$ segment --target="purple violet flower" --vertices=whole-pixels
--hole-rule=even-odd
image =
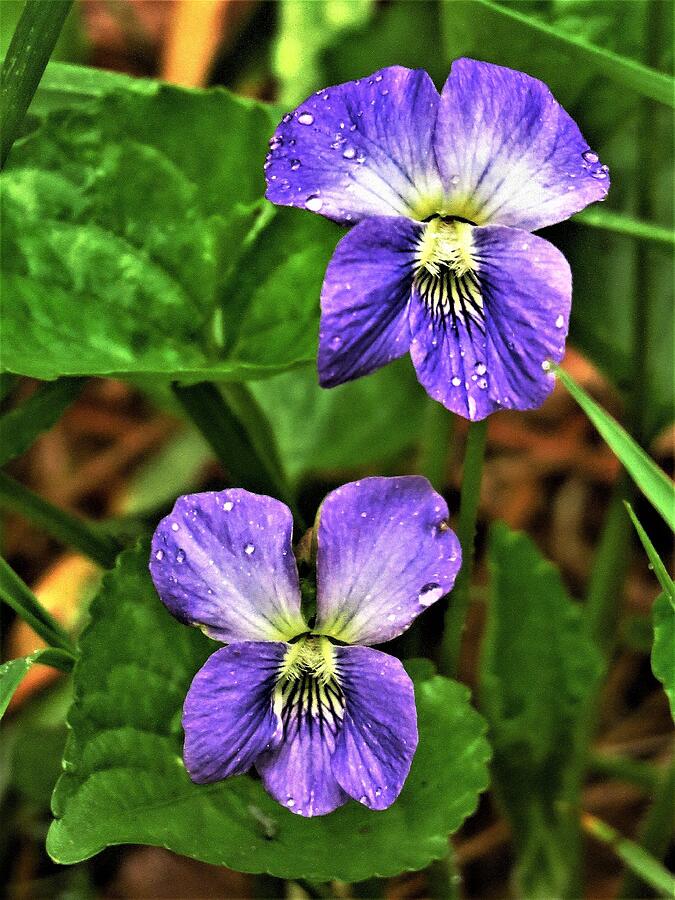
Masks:
[[[194,678],[183,706],[184,760],[191,779],[198,783],[214,782],[256,768],[270,796],[295,813],[306,816],[327,814],[353,798],[370,809],[386,809],[396,800],[407,777],[418,740],[413,686],[400,661],[367,645],[388,641],[404,632],[421,612],[450,591],[461,563],[459,541],[446,524],[448,506],[423,477],[373,477],[345,485],[329,494],[321,505],[318,528],[316,618],[311,627],[303,620],[298,573],[291,546],[292,516],[281,501],[237,489],[179,497],[171,514],[160,522],[153,537],[150,570],[159,595],[174,617],[229,645],[215,652]]]
[[[327,270],[322,291],[318,365],[321,386],[330,387],[367,374],[410,351],[419,381],[430,395],[457,414],[478,421],[499,408],[529,409],[539,406],[554,386],[549,362],[562,360],[571,304],[571,274],[565,258],[553,245],[529,232],[563,220],[606,195],[609,185],[608,169],[590,149],[577,126],[541,81],[517,71],[469,59],[456,59],[440,96],[426,72],[393,65],[365,78],[321,90],[283,118],[271,140],[266,165],[267,197],[276,204],[301,207],[353,228],[340,241]]]

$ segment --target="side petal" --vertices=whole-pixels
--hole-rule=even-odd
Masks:
[[[435,136],[436,154],[445,185],[446,206],[449,213],[463,216],[478,224],[496,223],[532,230],[564,220],[593,202],[604,199],[609,187],[608,169],[591,150],[576,124],[555,99],[544,83],[521,72],[471,59],[455,60],[442,92]]]
[[[332,387],[371,372],[406,353],[411,342],[408,316],[416,243],[420,227],[402,217],[374,217],[363,221],[341,239],[328,266],[322,289],[318,363],[320,384],[324,387]]]
[[[413,685],[399,660],[380,651],[365,647],[339,647],[337,651],[337,668],[346,699],[344,719],[332,760],[332,770],[341,787],[352,797],[369,808],[379,810],[387,809],[397,798],[407,777],[418,742],[417,720]]]
[[[326,497],[319,512],[317,574],[317,614],[315,630],[347,643],[376,644],[390,640],[404,632],[419,614],[451,589],[461,564],[461,551],[455,534],[446,524],[449,508],[425,478],[412,476],[394,478],[371,477],[340,487]]]
[[[209,783],[248,771],[262,752],[277,744],[281,738],[280,723],[273,710],[273,694],[275,684],[288,644],[268,642],[240,642],[216,651],[198,672],[193,680],[185,700],[183,712],[183,727],[185,732],[184,761],[191,779],[198,783]]]
[[[478,322],[458,316],[454,321],[433,319],[421,301],[416,297],[411,307],[411,355],[420,382],[431,396],[449,409],[471,420],[480,420],[501,408],[525,410],[539,407],[554,387],[554,377],[548,372],[549,360],[557,362],[563,358],[571,305],[571,272],[563,254],[547,241],[523,231],[502,226],[486,226],[472,229],[473,255],[483,303],[483,318]]]
[[[351,224],[372,215],[406,215],[427,195],[439,196],[441,185],[433,150],[433,137],[439,95],[427,72],[393,66],[378,71],[369,77],[327,88],[310,97],[293,112],[284,116],[270,142],[270,152],[266,162],[267,198],[276,204],[306,208],[343,224]]]
[[[239,489],[188,495],[178,498],[170,515],[161,520],[153,536],[150,569],[159,596],[172,614],[185,623],[201,626],[209,636],[224,642],[244,640],[286,640],[307,630],[301,615],[298,574],[291,546],[292,518],[289,509],[278,500]]]

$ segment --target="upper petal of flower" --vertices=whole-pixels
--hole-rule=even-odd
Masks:
[[[293,112],[285,115],[270,142],[270,153],[266,164],[267,198],[276,204],[306,208],[343,224],[349,224],[371,215],[406,215],[428,194],[439,195],[441,186],[433,149],[433,135],[439,98],[438,92],[426,72],[393,66],[375,73],[369,77],[327,88],[310,97]]]
[[[455,60],[442,92],[434,140],[438,162],[444,180],[445,200],[442,212],[464,217],[478,224],[502,224],[533,230],[564,220],[593,202],[604,199],[609,187],[608,170],[591,150],[575,122],[558,103],[544,83],[521,72],[471,59]]]
[[[371,809],[384,810],[396,800],[407,777],[418,742],[417,721],[413,685],[399,660],[380,651],[365,647],[340,647],[336,649],[337,668],[345,698],[344,718],[331,763],[333,773],[341,786],[349,795]]]
[[[352,229],[341,239],[328,266],[321,293],[322,312],[319,339],[318,369],[321,386],[331,387],[373,371],[407,352],[410,344],[408,306],[410,301],[414,258],[419,226],[405,218],[376,216],[364,220]]]
[[[548,371],[550,360],[557,362],[563,357],[571,303],[571,273],[565,257],[550,242],[526,232],[502,226],[473,227],[465,225],[472,265],[462,277],[450,272],[438,290],[418,280],[411,309],[411,354],[420,382],[431,396],[456,413],[472,420],[480,420],[500,408],[529,409],[539,407],[551,390],[555,381]]]
[[[161,520],[153,536],[150,570],[160,598],[175,616],[186,623],[202,626],[211,637],[226,642],[246,640],[286,640],[307,630],[301,614],[298,574],[291,546],[292,518],[288,508],[277,500],[238,489],[189,495],[178,498],[171,514]]]
[[[238,642],[215,652],[195,676],[186,697],[183,713],[183,726],[185,733],[184,756],[185,765],[192,780],[199,783],[213,782],[248,771],[261,753],[281,740],[282,732],[280,723],[273,711],[272,698],[280,667],[290,645],[273,642]]]
[[[327,814],[348,801],[348,796],[341,788],[331,770],[331,760],[344,713],[344,695],[337,678],[335,659],[336,648],[325,638],[310,636],[289,647],[274,693],[274,708],[283,728],[283,738],[276,748],[262,754],[255,762],[265,788],[276,800],[294,813],[308,817]]]
[[[319,512],[317,573],[317,617],[315,629],[347,643],[374,644],[385,642],[404,632],[421,612],[451,589],[462,560],[458,539],[445,523],[448,515],[447,505],[425,478],[411,476],[393,478],[373,477],[345,485],[326,496]]]

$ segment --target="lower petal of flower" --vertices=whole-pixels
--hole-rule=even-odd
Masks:
[[[355,646],[336,648],[337,668],[346,699],[345,715],[331,763],[333,772],[341,787],[352,797],[370,809],[385,810],[396,800],[408,775],[418,741],[417,722],[413,685],[399,660],[373,648]]]
[[[186,697],[183,713],[183,727],[185,732],[184,761],[191,779],[199,783],[213,782],[248,771],[261,753],[281,741],[282,731],[278,718],[274,713],[271,700],[278,674],[289,645],[279,642],[238,642],[219,650],[213,654],[195,676]]]
[[[265,789],[280,803],[294,813],[308,817],[327,814],[347,802],[348,798],[333,775],[330,762],[344,715],[345,698],[337,676],[335,661],[335,649],[326,638],[310,635],[302,638],[288,649],[281,664],[274,692],[274,712],[283,732],[283,739],[276,748],[261,755],[255,763]]]
[[[432,235],[419,243],[411,315],[411,355],[420,381],[431,397],[467,419],[478,420],[501,408],[529,409],[539,407],[554,385],[548,370],[549,360],[558,361],[563,357],[571,303],[571,274],[564,256],[548,242],[521,230],[500,226],[474,227],[468,223],[445,222],[437,219],[428,224]]]

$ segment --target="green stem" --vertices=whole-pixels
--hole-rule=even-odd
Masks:
[[[585,831],[612,849],[636,877],[638,885],[644,883],[666,897],[672,897],[675,890],[675,878],[649,853],[643,848],[623,836],[608,824],[592,815],[585,813],[582,817],[582,825]],[[644,896],[643,891],[637,891],[632,897]]]
[[[668,848],[673,831],[673,799],[675,795],[675,763],[671,763],[656,788],[654,801],[641,828],[639,840],[640,846],[654,858],[659,860],[663,858]],[[642,886],[645,879],[640,877],[634,870],[628,870],[619,895],[622,900],[643,896],[644,892]]]
[[[470,588],[473,566],[476,523],[480,494],[480,488],[487,435],[488,419],[478,422],[470,423],[468,432],[461,491],[459,519],[457,532],[463,555],[462,566],[451,595],[445,623],[442,652],[441,669],[445,675],[456,676],[458,670],[462,636],[471,599]]]
[[[0,120],[2,133],[0,141],[0,165],[4,165],[8,155],[18,135],[28,107],[34,95],[72,4],[72,0],[27,0],[14,33],[2,66],[0,77],[2,84],[0,91]]]
[[[193,422],[206,438],[234,484],[257,493],[271,495],[283,501],[290,507],[298,528],[304,530],[305,525],[299,512],[292,492],[284,477],[270,448],[273,444],[273,437],[269,424],[264,418],[264,414],[250,394],[242,396],[243,386],[227,400],[213,383],[205,382],[185,387],[174,383],[174,392]],[[265,439],[268,444],[267,448],[262,445]],[[233,401],[236,397],[236,408]]]
[[[4,473],[0,471],[0,508],[20,515],[44,529],[50,535],[64,544],[75,548],[104,568],[111,568],[121,547],[113,538],[100,532],[96,526],[53,505]]]
[[[63,628],[41,604],[29,588],[2,557],[0,557],[0,598],[5,602],[45,640],[50,646],[64,650],[74,656],[76,652],[73,644]]]
[[[441,404],[430,400],[426,407],[423,428],[423,436],[418,468],[419,472],[426,477],[437,491],[441,491],[446,483],[446,471],[448,456],[448,451],[454,429],[455,417]]]

